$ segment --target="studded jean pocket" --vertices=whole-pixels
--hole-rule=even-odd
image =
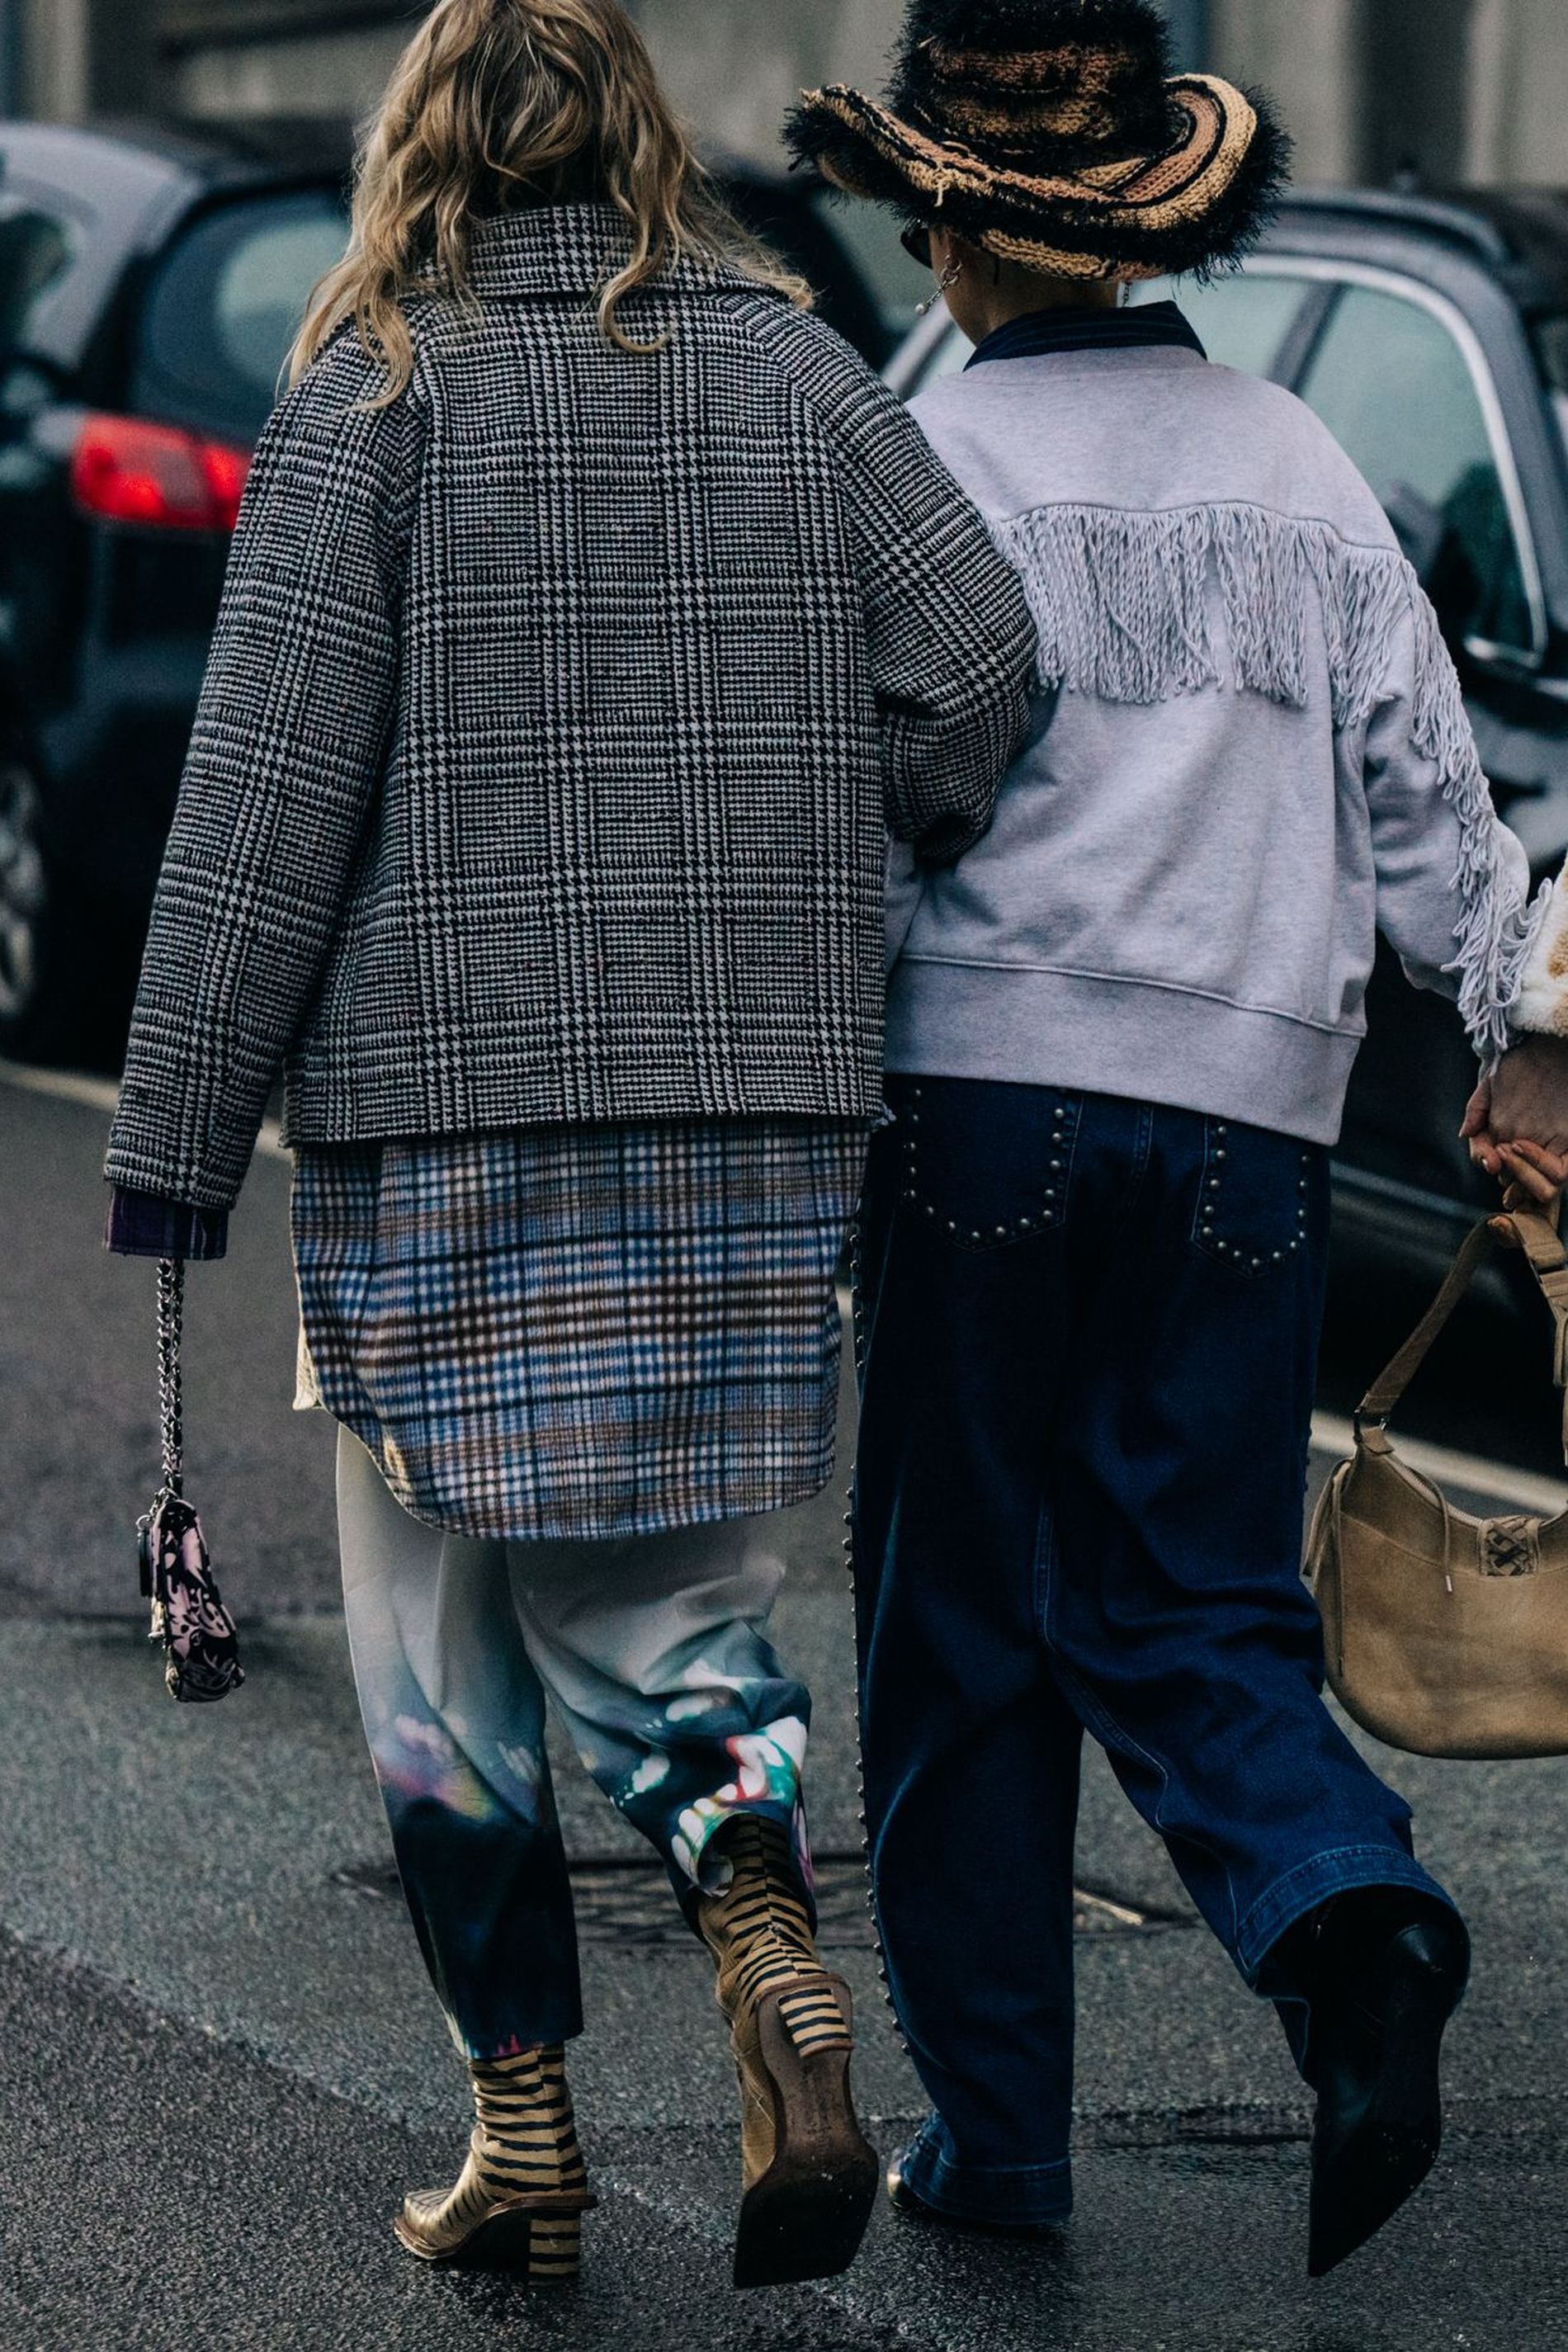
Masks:
[[[1244,1278],[1256,1279],[1289,1265],[1308,1244],[1315,1172],[1321,1153],[1297,1139],[1241,1123],[1210,1118],[1205,1123],[1205,1153],[1192,1234],[1195,1247]]]
[[[901,1204],[953,1245],[966,1252],[983,1253],[1047,1236],[1064,1226],[1069,1204],[1074,1151],[1081,1118],[1081,1098],[1052,1089],[962,1080],[923,1079],[889,1083],[889,1094],[901,1134]]]

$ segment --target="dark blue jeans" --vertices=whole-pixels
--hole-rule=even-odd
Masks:
[[[876,1905],[893,2000],[934,2111],[910,2153],[909,2179],[927,2202],[973,2219],[1034,2223],[1069,2210],[1073,2018],[1072,1877],[1080,1744],[1086,1727],[1103,1746],[1129,1798],[1164,1841],[1193,1900],[1250,1986],[1279,1998],[1300,2056],[1307,2013],[1275,1948],[1289,1927],[1338,1891],[1395,1883],[1446,1899],[1412,1857],[1409,1809],[1361,1760],[1323,1706],[1321,1622],[1300,1576],[1304,1485],[1324,1284],[1329,1207],[1327,1153],[1268,1131],[1121,1099],[969,1081],[889,1079],[895,1123],[876,1139],[864,1204],[858,1298],[864,1390],[854,1527],[866,1803]]]

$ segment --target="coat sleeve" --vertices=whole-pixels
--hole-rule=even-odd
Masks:
[[[752,310],[753,325],[787,374],[822,436],[843,509],[861,603],[872,687],[883,730],[886,815],[889,832],[931,863],[954,860],[988,829],[1000,786],[1027,723],[1029,689],[1037,662],[1037,638],[1020,582],[995,545],[979,511],[937,455],[907,408],[831,330],[770,299]]]
[[[270,1092],[316,987],[341,918],[358,848],[378,786],[397,693],[399,614],[423,436],[415,395],[371,409],[378,373],[353,338],[333,344],[277,410],[260,445],[242,509],[195,729],[157,891],[106,1171],[114,1184],[205,1208],[231,1207],[244,1179]]]
[[[1020,580],[997,548],[977,508],[951,475],[903,404],[869,377],[839,425],[840,477],[860,578],[874,688],[884,728],[887,822],[891,834],[929,864],[955,860],[989,829],[1000,787],[1029,721],[1029,691],[1037,664],[1037,635]]]
[[[1456,998],[1479,1058],[1489,1064],[1505,1049],[1515,1028],[1561,1025],[1568,1034],[1568,984],[1561,976],[1547,989],[1531,989],[1531,973],[1540,964],[1555,902],[1550,883],[1531,904],[1529,863],[1521,845],[1496,814],[1465,709],[1458,680],[1430,604],[1411,572],[1407,604],[1394,630],[1384,694],[1366,728],[1365,782],[1376,873],[1378,921],[1413,982]]]

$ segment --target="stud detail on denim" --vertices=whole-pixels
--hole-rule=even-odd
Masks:
[[[1049,1236],[1066,1222],[1080,1107],[1076,1097],[1058,1098],[1052,1109],[1047,1156],[1031,1180],[1013,1172],[1001,1183],[994,1167],[976,1164],[968,1151],[961,1120],[951,1118],[941,1088],[934,1088],[928,1102],[917,1087],[909,1097],[914,1108],[904,1116],[901,1200],[919,1215],[940,1225],[955,1246],[966,1252],[988,1253]],[[920,1134],[911,1130],[923,1111]]]

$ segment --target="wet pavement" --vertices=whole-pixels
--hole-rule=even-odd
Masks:
[[[0,1453],[8,1471],[0,1549],[0,2348],[211,2347],[320,2352],[559,2344],[599,2351],[705,2343],[713,2352],[901,2346],[1102,2352],[1554,2352],[1561,2345],[1568,2069],[1562,1984],[1568,1945],[1568,1763],[1466,1766],[1379,1759],[1417,1805],[1425,1849],[1472,1915],[1477,1986],[1452,2034],[1450,2142],[1435,2182],[1366,2254],[1316,2288],[1304,2279],[1306,2105],[1268,2011],[1248,1998],[1198,1927],[1163,1855],[1099,1765],[1089,1772],[1080,1843],[1082,2005],[1077,2219],[1059,2246],[1025,2248],[953,2238],[880,2215],[856,2271],[823,2287],[737,2298],[726,2284],[736,2164],[733,2090],[703,1955],[673,1927],[660,1882],[626,1827],[564,1758],[558,1782],[579,1891],[590,2030],[573,2054],[583,2134],[601,2193],[581,2290],[550,2303],[504,2281],[427,2274],[397,2252],[386,2220],[404,2187],[455,2170],[464,2132],[462,2082],[389,1881],[386,1837],[360,1742],[333,1587],[330,1428],[288,1411],[295,1339],[282,1160],[259,1159],[226,1266],[193,1272],[188,1364],[191,1475],[247,1635],[247,1687],[216,1710],[174,1709],[136,1621],[130,1527],[153,1476],[151,1269],[105,1262],[97,1252],[102,1111],[0,1085],[0,1206],[12,1244],[0,1265]],[[879,1995],[857,1865],[851,1647],[836,1496],[802,1517],[779,1638],[818,1686],[811,1797],[827,1885],[825,1940],[861,2008],[858,2087],[873,2137],[890,2152],[919,2112],[919,2092]],[[1530,1386],[1481,1318],[1410,1425],[1550,1473]],[[1383,1339],[1367,1297],[1336,1341],[1324,1402],[1336,1411]],[[1490,1347],[1500,1368],[1479,1412],[1468,1392]]]

